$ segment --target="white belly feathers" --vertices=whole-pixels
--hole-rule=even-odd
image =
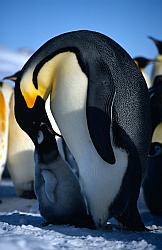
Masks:
[[[88,78],[82,71],[79,65],[76,57],[74,53],[67,52],[67,56],[65,57],[64,62],[57,72],[56,86],[55,95],[51,97],[51,110],[54,116],[60,130],[71,152],[73,152],[74,157],[79,167],[80,181],[81,186],[86,198],[87,202],[96,225],[98,225],[106,223],[109,213],[109,208],[114,199],[119,191],[123,177],[127,167],[128,160],[127,153],[123,150],[113,147],[117,164],[110,165],[102,160],[102,159],[97,152],[91,140],[88,129],[86,115],[86,104],[87,96]]]

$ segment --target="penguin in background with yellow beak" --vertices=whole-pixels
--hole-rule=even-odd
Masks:
[[[152,61],[153,60],[140,56],[139,57],[135,57],[134,60],[137,65],[139,68],[147,84],[147,85],[149,89],[152,85],[151,84],[150,78],[145,69]]]
[[[0,180],[1,180],[4,170],[6,163],[8,148],[8,138],[9,122],[10,104],[11,96],[13,92],[13,88],[8,85],[8,84],[4,82],[0,82]]]
[[[83,194],[85,198],[89,213],[92,217],[96,227],[101,228],[105,227],[109,218],[114,217],[126,227],[130,230],[146,230],[139,213],[137,206],[137,200],[139,195],[142,171],[146,163],[151,133],[150,122],[149,98],[146,84],[138,68],[130,57],[118,44],[108,37],[97,32],[89,31],[76,31],[63,34],[50,40],[37,50],[23,67],[21,76],[16,80],[15,95],[15,114],[17,121],[23,130],[32,138],[33,135],[35,119],[43,119],[43,112],[41,112],[41,106],[35,113],[35,105],[38,97],[45,101],[50,93],[50,104],[52,113],[56,121],[61,133],[65,140],[77,163],[79,171],[79,180]]]
[[[149,89],[150,99],[151,108],[152,126],[152,141],[149,153],[148,164],[148,168],[147,166],[146,172],[143,183],[143,192],[145,201],[147,206],[152,214],[157,215],[162,215],[162,75],[158,75],[160,76],[156,76],[153,85],[153,87]]]
[[[149,39],[151,39],[156,47],[157,49],[158,54],[157,55],[154,60],[154,61],[151,74],[151,78],[152,86],[155,79],[156,76],[161,75],[162,75],[162,41],[159,40],[154,38],[151,36],[149,36]]]
[[[15,118],[14,109],[14,89],[12,92],[10,103],[9,122],[8,139],[7,160],[6,164],[11,178],[14,184],[15,189],[18,196],[25,198],[35,198],[34,187],[34,145],[32,141],[20,127],[17,122]],[[2,80],[11,80],[15,82],[17,78],[20,73],[20,71],[12,75],[6,77]]]

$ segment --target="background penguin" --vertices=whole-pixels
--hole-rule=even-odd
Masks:
[[[152,142],[162,142],[162,138],[161,140],[162,134],[161,126],[162,118],[162,75],[158,75],[160,76],[156,76],[153,85],[153,87],[149,89],[150,101],[151,110],[152,128]]]
[[[14,113],[14,94],[11,99],[11,107],[9,123],[9,137],[8,148],[7,163],[7,167],[16,190],[17,195],[21,197],[28,198],[35,198],[34,187],[34,145],[30,138],[27,135],[19,126],[16,121]]]
[[[150,95],[151,112],[152,120],[152,142],[149,154],[148,165],[148,166],[145,177],[144,176],[143,187],[143,192],[145,201],[147,206],[152,214],[158,215],[162,215],[162,75],[158,76],[156,76],[153,86],[149,91]]]
[[[30,138],[27,136],[25,132],[21,129],[16,121],[14,113],[14,93],[13,91],[10,103],[9,127],[8,140],[7,166],[9,173],[14,184],[15,189],[18,196],[25,198],[35,198],[34,187],[34,145]],[[20,73],[20,71],[12,75],[5,77],[4,80],[11,80],[15,82],[17,78]]]
[[[157,215],[162,215],[162,144],[158,142],[154,142],[151,144],[151,148],[149,154],[149,162],[148,166],[144,180],[143,185],[143,192],[145,201],[147,206],[152,214]]]
[[[106,36],[97,32],[87,31],[77,31],[63,34],[50,40],[34,53],[23,68],[21,77],[17,79],[15,91],[15,110],[16,118],[21,127],[32,138],[33,132],[31,119],[43,119],[40,105],[36,113],[35,104],[38,96],[46,100],[50,92],[51,96],[51,110],[53,115],[64,138],[78,165],[79,171],[79,179],[87,204],[90,213],[95,223],[96,227],[104,227],[108,219],[113,216],[119,220],[123,225],[132,230],[145,230],[137,208],[137,200],[139,195],[141,180],[141,171],[146,163],[150,138],[150,120],[149,99],[147,87],[142,75],[133,61],[127,53],[115,42]]]
[[[156,47],[158,51],[158,54],[154,60],[152,71],[151,76],[151,82],[153,82],[154,81],[156,76],[158,75],[162,75],[162,41],[156,39],[150,36],[148,37],[152,40]]]
[[[0,82],[0,181],[6,164],[7,155],[8,143],[8,135],[9,121],[10,105],[10,101],[11,95],[13,91],[12,87],[11,87],[7,84],[3,82]]]
[[[150,78],[145,69],[147,65],[149,65],[152,61],[153,60],[143,57],[135,57],[134,60],[135,62],[138,66],[147,84],[148,88],[150,88],[152,86],[150,80]]]

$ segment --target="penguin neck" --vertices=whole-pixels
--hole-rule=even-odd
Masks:
[[[153,83],[154,80],[157,75],[161,75],[162,73],[162,55],[158,55],[155,60],[152,72],[151,79]]]
[[[146,82],[148,88],[150,88],[152,86],[148,75],[145,69],[141,69],[141,72]]]
[[[41,96],[45,101],[50,93],[53,99],[55,95],[56,85],[58,82],[57,80],[61,70],[62,77],[60,78],[66,78],[69,72],[66,70],[66,66],[64,67],[65,62],[70,62],[69,58],[70,58],[72,54],[75,55],[74,53],[70,52],[65,52],[58,54],[44,64],[39,71],[37,76],[36,76],[38,87],[36,88],[33,82],[33,80],[35,72],[36,63],[29,68],[29,69],[24,75],[20,82],[20,88],[21,92],[24,97],[25,100],[28,107],[29,108],[33,108],[34,105],[36,100],[37,96]]]

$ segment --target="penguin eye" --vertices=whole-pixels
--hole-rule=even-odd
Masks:
[[[38,131],[37,140],[38,144],[41,144],[43,142],[44,138],[43,132],[40,130]]]

